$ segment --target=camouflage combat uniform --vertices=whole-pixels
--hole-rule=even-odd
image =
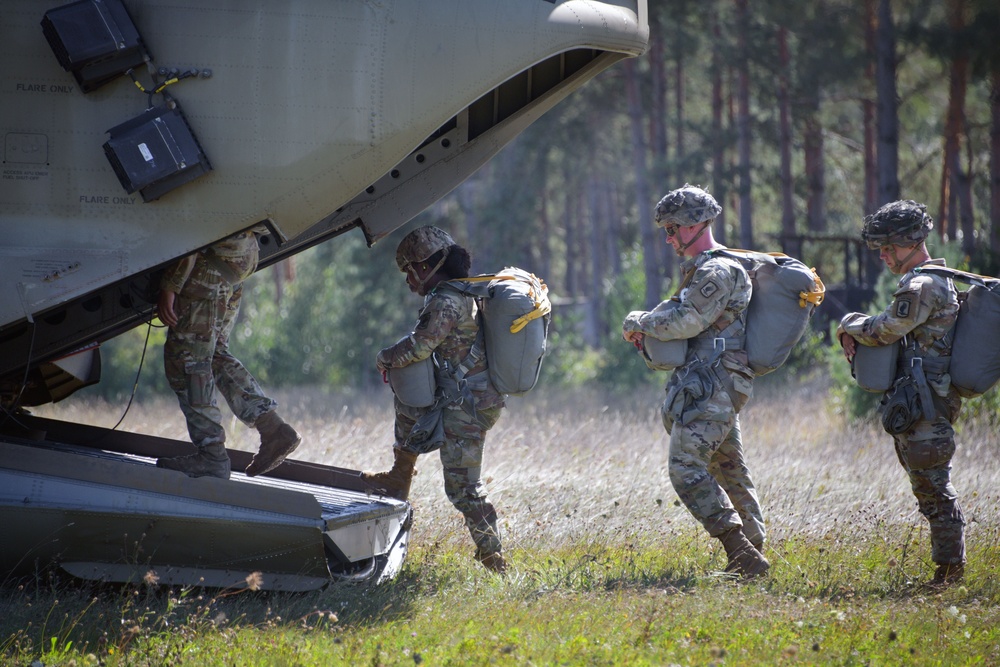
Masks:
[[[760,504],[744,455],[738,413],[752,395],[752,375],[744,349],[726,350],[711,367],[700,362],[712,356],[713,339],[721,335],[738,338],[743,335],[744,312],[751,298],[752,286],[746,271],[737,261],[714,255],[709,251],[701,253],[681,265],[686,277],[679,293],[681,304],[675,309],[632,312],[624,322],[624,331],[637,331],[661,340],[688,339],[688,356],[684,365],[673,372],[666,389],[667,397],[662,409],[663,424],[670,435],[669,454],[669,475],[675,490],[686,507],[714,538],[739,526],[754,546],[763,546],[766,535]]]
[[[959,414],[962,401],[946,373],[926,372],[927,382],[932,390],[936,416],[933,420],[923,417],[905,432],[893,436],[897,457],[908,475],[920,511],[930,522],[933,561],[939,565],[957,565],[965,562],[964,531],[965,522],[955,489],[950,480],[951,460],[956,448],[952,424]],[[880,314],[873,316],[850,312],[841,321],[837,332],[850,334],[860,345],[875,346],[895,344],[903,338],[919,357],[932,358],[951,355],[951,337],[947,335],[957,319],[959,308],[956,289],[950,279],[911,270],[900,279],[891,304]],[[944,260],[935,259],[917,266],[944,266]],[[900,355],[901,360],[897,378],[911,362]]]
[[[169,328],[164,346],[165,377],[176,395],[186,420],[191,441],[198,446],[225,442],[222,417],[215,398],[215,388],[219,390],[236,416],[249,426],[253,426],[261,415],[274,410],[278,403],[265,395],[256,380],[228,350],[229,338],[238,315],[244,281],[256,269],[259,251],[255,233],[246,231],[178,261],[168,268],[161,281],[161,288],[177,293],[174,306],[178,319],[177,325]]]
[[[499,553],[501,549],[496,510],[488,500],[482,477],[482,463],[486,433],[498,419],[504,404],[503,397],[488,381],[472,392],[475,415],[461,405],[448,405],[442,411],[444,441],[407,444],[411,431],[418,420],[428,412],[429,408],[414,408],[395,401],[395,446],[417,454],[427,453],[439,445],[446,496],[461,513],[479,552],[485,554]],[[403,367],[435,355],[438,361],[454,368],[466,359],[478,333],[475,300],[448,289],[442,283],[426,296],[414,331],[396,344],[382,350],[376,359],[379,366],[385,368]],[[469,370],[470,378],[485,372],[485,362]]]

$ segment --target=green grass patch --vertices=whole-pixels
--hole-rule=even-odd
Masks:
[[[773,664],[796,662],[845,665],[996,664],[1000,656],[1000,588],[991,575],[1000,564],[1000,549],[991,546],[970,552],[970,568],[964,584],[942,592],[925,591],[920,584],[930,574],[920,537],[903,533],[861,543],[838,540],[791,540],[767,549],[774,566],[770,576],[740,585],[719,572],[725,557],[708,537],[674,541],[628,535],[619,543],[581,541],[549,553],[513,552],[513,572],[505,578],[485,572],[452,545],[417,546],[397,580],[384,586],[333,585],[325,591],[293,595],[231,590],[171,589],[153,586],[115,587],[82,585],[45,572],[30,581],[4,588],[0,600],[0,654],[5,664],[86,665],[550,665]]]

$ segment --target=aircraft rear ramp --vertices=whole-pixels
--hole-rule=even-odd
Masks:
[[[156,468],[153,457],[183,452],[189,443],[20,415],[16,433],[10,432],[0,437],[0,522],[6,534],[0,549],[0,572],[29,573],[35,565],[53,561],[70,574],[92,580],[178,584],[201,582],[207,586],[244,588],[251,573],[260,573],[260,589],[298,591],[320,588],[339,579],[379,581],[394,576],[405,556],[411,508],[404,502],[365,494],[358,472],[299,461],[287,461],[269,476],[250,478],[235,471],[230,480],[191,478],[179,472]],[[230,449],[234,469],[244,468],[252,454]]]

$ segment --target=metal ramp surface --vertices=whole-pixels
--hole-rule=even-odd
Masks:
[[[278,590],[309,590],[339,579],[382,581],[395,575],[405,556],[411,510],[406,502],[365,494],[359,472],[300,461],[287,461],[270,475],[251,478],[237,472],[228,480],[197,478],[155,467],[155,456],[176,454],[186,443],[23,415],[17,418],[17,428],[0,434],[0,522],[6,535],[0,548],[0,571],[8,576],[53,562],[75,576],[96,580],[133,581],[243,588],[252,574],[255,587]],[[234,469],[244,468],[251,454],[230,449]]]

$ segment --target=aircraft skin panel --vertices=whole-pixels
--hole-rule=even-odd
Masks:
[[[255,571],[330,577],[321,533],[317,530],[284,525],[246,524],[225,519],[201,519],[179,518],[164,512],[150,514],[76,511],[54,507],[13,507],[0,505],[0,520],[9,532],[8,543],[0,548],[0,567],[5,573],[26,571],[37,560],[42,563],[65,560],[92,562],[142,564],[151,570],[166,566],[235,570],[248,574]]]
[[[329,577],[257,572],[250,574],[240,570],[223,570],[203,568],[158,567],[152,570],[140,564],[113,564],[98,562],[74,561],[63,561],[58,565],[72,576],[93,581],[170,586],[187,586],[198,585],[211,588],[234,590],[250,589],[250,580],[254,580],[255,590],[262,590],[286,592],[304,592],[325,588],[330,582]]]
[[[315,588],[332,580],[331,565],[343,567],[387,557],[404,544],[410,510],[404,502],[368,496],[364,493],[288,479],[248,478],[237,472],[230,481],[197,478],[154,467],[150,458],[49,442],[31,443],[0,442],[0,521],[6,536],[0,547],[0,571],[11,573],[29,572],[35,563],[76,563],[66,569],[76,576],[120,581],[135,580],[152,568],[165,584],[175,580],[190,583],[203,576],[216,582],[243,580],[250,572],[263,572],[266,588],[292,590]]]
[[[644,53],[649,36],[645,0],[212,0],[121,0],[153,60],[86,93],[72,73],[63,70],[41,29],[43,16],[69,0],[5,0],[0,24],[0,281],[0,386],[7,401],[59,401],[73,390],[43,364],[147,322],[154,312],[160,266],[264,221],[261,267],[356,227],[374,244],[451,190],[554,104],[619,59]],[[405,559],[411,515],[408,503],[365,495],[359,472],[290,459],[263,478],[195,479],[153,467],[152,458],[178,453],[179,442],[75,424],[61,424],[15,412],[17,419],[0,420],[0,523],[10,538],[0,542],[0,568],[11,573],[55,561],[76,577],[133,582],[153,566],[161,583],[240,586],[249,572],[263,570],[266,589],[310,590],[334,579],[390,579]],[[170,183],[143,183],[130,190],[121,182],[166,165]],[[234,470],[244,469],[253,454],[230,450]],[[114,156],[127,167],[115,172],[104,145],[117,137]],[[181,147],[197,146],[206,156],[177,160]],[[138,122],[144,135],[132,140]]]
[[[152,498],[174,496],[180,510],[182,505],[191,503],[218,504],[230,503],[239,505],[243,512],[274,512],[278,507],[286,522],[294,516],[315,527],[321,523],[321,508],[317,499],[278,488],[255,488],[233,482],[206,478],[191,478],[182,473],[155,468],[148,459],[110,454],[97,450],[80,449],[69,446],[44,446],[44,442],[33,446],[20,446],[14,443],[0,442],[0,469],[12,470],[27,475],[44,476],[53,482],[95,487],[95,493],[100,493],[97,487],[104,486],[137,488]],[[84,494],[67,493],[61,497],[55,488],[53,493],[45,492],[45,497],[58,499],[59,504],[80,509],[92,509],[91,503],[98,502],[94,497]],[[0,488],[0,498],[12,502],[19,497],[31,505],[43,502],[32,495],[19,495],[34,487],[39,494],[43,492],[33,485],[17,491]],[[111,511],[145,509],[132,499],[127,507],[100,504]],[[251,514],[245,514],[235,518],[250,520]],[[270,516],[269,520],[277,520],[278,516]]]
[[[180,107],[213,170],[149,203],[122,187],[103,152],[108,130],[165,101],[164,95],[146,96],[125,75],[85,95],[52,53],[39,24],[46,10],[65,3],[7,0],[0,26],[0,137],[3,160],[0,171],[0,276],[19,287],[0,294],[0,326],[42,311],[103,284],[167,262],[267,218],[281,237],[291,238],[332,213],[394,167],[447,120],[497,85],[541,60],[573,48],[596,48],[637,55],[645,48],[644,3],[525,0],[447,0],[376,3],[358,1],[276,0],[247,3],[208,0],[195,6],[164,0],[124,1],[153,59],[148,68],[199,72],[163,89]],[[78,255],[75,269],[52,278],[23,256],[57,261]],[[167,76],[138,70],[135,76],[147,90]],[[120,253],[110,268],[97,268],[106,252]]]

